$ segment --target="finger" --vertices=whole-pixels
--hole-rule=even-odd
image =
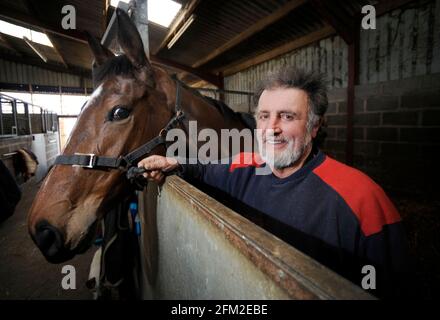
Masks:
[[[156,177],[155,181],[158,183],[160,183],[164,178],[165,177],[163,173],[161,173]]]
[[[142,160],[138,163],[138,167],[143,167],[148,170],[154,170],[161,169],[167,165],[167,163],[164,156],[154,155],[146,158]]]
[[[152,174],[155,172],[157,172],[157,170],[152,170],[154,171],[148,171],[144,173],[143,174],[144,177],[148,179],[152,178]]]
[[[156,171],[152,173],[151,176],[152,179],[157,180],[161,177],[159,176],[163,176],[163,175],[160,171]]]

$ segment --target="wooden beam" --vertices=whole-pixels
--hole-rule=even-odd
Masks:
[[[220,72],[219,75],[220,82],[220,86],[218,86],[219,91],[220,90],[224,90],[224,77],[222,72]],[[219,94],[219,98],[218,100],[222,101],[220,102],[225,102],[225,95],[224,91],[220,91]]]
[[[341,11],[338,16],[333,12],[338,9],[338,4],[331,0],[310,0],[310,3],[323,19],[336,30],[337,34],[341,36],[346,43],[349,44],[353,43],[354,39],[354,21],[354,17],[351,17],[345,14]]]
[[[131,11],[131,19],[134,23],[138,31],[141,38],[146,56],[150,57],[148,23],[148,9],[147,0],[134,0],[129,3],[132,4]]]
[[[110,0],[102,0],[103,2],[104,7],[102,19],[102,30],[101,34],[103,34],[105,31],[107,27],[108,16],[109,12]]]
[[[360,26],[356,24],[357,30],[354,35],[354,42],[348,45],[348,74],[347,97],[347,105],[346,140],[346,164],[351,165],[353,164],[354,146],[354,138],[353,127],[355,91],[355,87],[359,82],[359,64],[360,40],[359,42],[360,34]]]
[[[43,23],[36,18],[18,11],[9,8],[3,5],[0,5],[0,18],[4,20],[9,22],[14,23],[21,25],[25,25],[34,29],[38,29],[49,33],[54,34],[77,41],[84,43],[87,43],[87,40],[85,36],[82,32],[75,30],[65,30],[59,27],[46,24]]]
[[[116,10],[115,8],[109,22],[101,39],[101,44],[105,47],[112,51],[117,52],[119,49],[119,45],[114,41],[117,37],[117,15]],[[127,3],[120,1],[118,4],[117,8],[122,10],[126,12],[128,15],[129,6]]]
[[[208,83],[204,80],[200,80],[189,84],[192,88],[201,88],[205,87]]]
[[[44,31],[50,42],[52,43],[53,49],[62,62],[63,66],[64,65],[67,69],[68,67],[63,57],[60,53],[57,47],[57,45],[53,38],[51,38],[50,34],[46,31]],[[39,16],[39,13],[36,8],[33,2],[29,0],[25,0],[24,3],[27,8],[31,14],[32,16],[37,17]]]
[[[271,14],[264,18],[260,20],[244,31],[237,35],[232,39],[227,42],[206,56],[206,57],[192,65],[193,68],[196,68],[208,62],[247,39],[271,25],[283,18],[295,9],[304,4],[307,0],[292,0]]]
[[[150,55],[150,60],[154,63],[161,65],[167,66],[183,71],[190,73],[204,80],[209,82],[218,87],[220,84],[220,78],[215,75],[204,71],[199,69],[195,69],[185,65],[180,64],[176,62],[162,58],[159,57],[154,55]]]
[[[253,66],[264,62],[294,50],[308,45],[312,43],[323,39],[332,35],[336,32],[332,27],[327,25],[321,29],[294,40],[272,50],[250,59],[228,65],[217,70],[214,71],[223,71],[224,76],[228,76]]]
[[[44,53],[39,50],[28,38],[24,36],[23,39],[28,46],[46,63],[47,63],[48,59],[44,54]]]
[[[159,51],[163,49],[172,38],[178,32],[181,27],[192,14],[195,10],[200,2],[200,0],[191,0],[181,11],[180,13],[175,19],[168,32],[156,50],[155,49],[154,55],[158,55]]]
[[[49,33],[45,32],[45,33],[49,39],[53,46],[53,50],[55,51],[57,55],[60,59],[62,63],[65,67],[67,70],[69,67],[65,61],[65,60],[58,48],[58,45],[54,39]]]
[[[0,40],[3,44],[6,47],[10,50],[14,52],[19,56],[22,57],[23,55],[9,40],[0,33]]]

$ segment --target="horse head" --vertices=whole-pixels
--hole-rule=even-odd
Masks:
[[[83,108],[62,154],[68,157],[78,153],[117,158],[128,153],[156,136],[173,115],[172,96],[172,81],[162,69],[153,68],[147,58],[138,31],[126,13],[117,9],[118,25],[118,42],[125,55],[115,56],[94,39],[88,39],[94,56],[94,79],[97,86],[90,98]],[[58,263],[65,261],[86,250],[90,245],[96,230],[97,223],[114,204],[125,196],[130,189],[124,171],[116,169],[89,169],[79,166],[55,165],[48,174],[35,199],[28,215],[28,227],[31,237],[49,262]],[[164,147],[155,148],[155,153],[164,153]]]

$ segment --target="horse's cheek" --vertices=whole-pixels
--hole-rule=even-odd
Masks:
[[[127,141],[127,130],[126,126],[120,124],[106,123],[101,129],[97,139],[97,150],[98,154],[106,155],[111,156],[119,156],[122,151],[123,153],[123,141]]]

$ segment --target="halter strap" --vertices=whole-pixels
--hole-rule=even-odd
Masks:
[[[96,156],[95,154],[90,154],[76,153],[73,155],[63,155],[57,156],[56,161],[55,159],[54,165],[58,165],[60,164],[65,165],[69,165],[92,169],[95,168],[119,168],[124,158],[116,158],[100,156]]]
[[[102,156],[99,156],[95,154],[75,153],[74,155],[60,155],[56,157],[54,165],[68,165],[91,169],[126,169],[133,166],[142,158],[147,156],[158,146],[166,143],[166,133],[171,129],[175,128],[182,120],[185,116],[184,112],[181,109],[181,84],[177,77],[173,77],[176,83],[176,94],[175,113],[174,115],[156,137],[134,150],[123,156],[119,156],[118,158]]]

